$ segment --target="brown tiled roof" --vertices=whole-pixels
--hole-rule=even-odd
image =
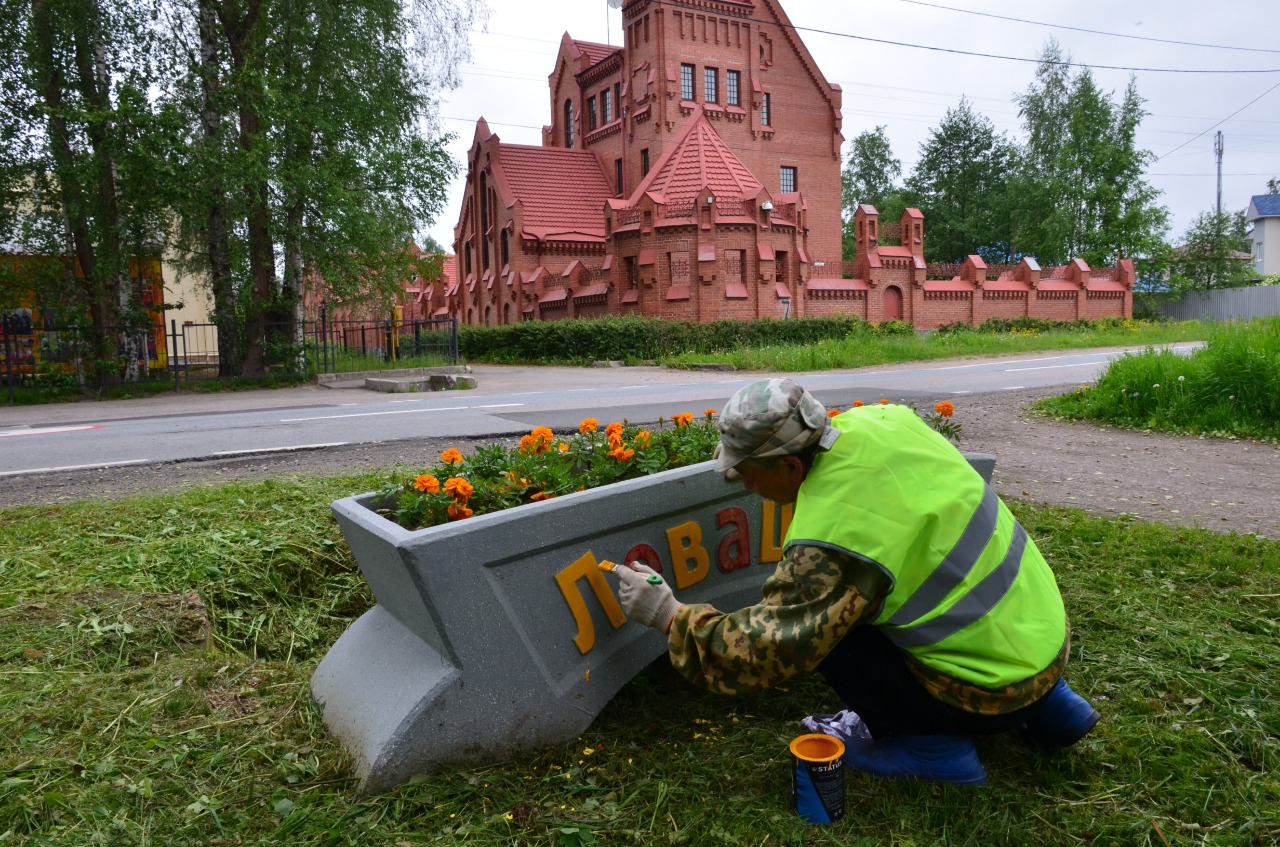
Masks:
[[[567,241],[604,241],[604,204],[615,194],[597,159],[591,151],[502,144],[499,162],[506,184],[522,205],[524,234],[540,239]]]
[[[763,188],[762,184],[732,151],[699,110],[691,119],[683,137],[670,147],[648,178],[638,187],[633,203],[642,193],[659,194],[667,205],[679,205],[692,202],[705,187],[718,199],[737,200],[756,197]]]
[[[583,41],[574,39],[573,44],[587,59],[588,66],[592,66],[602,61],[615,53],[623,52],[621,47]]]

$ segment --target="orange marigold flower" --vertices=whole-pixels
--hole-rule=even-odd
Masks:
[[[629,448],[618,446],[609,453],[611,457],[621,462],[629,461],[634,455],[634,450]]]
[[[953,416],[955,409],[954,405],[949,401],[942,401],[935,405],[935,410],[940,416],[949,418]]]
[[[558,448],[560,452],[565,453],[569,452],[571,448],[569,444],[565,442],[558,442]]]
[[[431,494],[437,493],[440,489],[440,485],[438,480],[434,475],[424,474],[416,477],[413,483],[413,488],[420,492]]]
[[[856,408],[861,407],[864,405],[863,401],[859,400],[855,400],[853,404],[853,408]]]
[[[641,430],[634,436],[633,443],[638,447],[648,447],[651,443],[651,434],[645,430]]]
[[[681,427],[687,426],[693,421],[693,415],[690,413],[680,413],[673,416],[672,420],[675,425]]]
[[[459,520],[467,518],[473,515],[474,511],[469,507],[461,503],[456,503],[449,506],[447,510],[448,515],[451,520]]]
[[[518,449],[522,452],[529,453],[536,452],[539,445],[539,441],[531,435],[523,435],[520,440]]]
[[[557,494],[543,491],[539,491],[531,496],[531,501],[539,501],[548,500],[554,498]]]
[[[887,405],[891,402],[887,399],[880,399],[879,404],[883,405]]]
[[[833,418],[840,414],[840,409],[827,409],[827,417]]]
[[[592,418],[586,418],[579,424],[579,432],[584,434],[594,432],[599,428],[599,420]]]
[[[445,492],[461,503],[465,503],[474,492],[474,488],[472,484],[464,478],[460,477],[452,477],[447,480],[444,485]]]
[[[442,452],[440,458],[443,463],[448,464],[459,464],[463,462],[464,458],[460,451],[454,448],[449,448]]]
[[[553,431],[549,428],[545,426],[538,426],[533,429],[530,434],[537,439],[548,442],[553,441],[555,437]]]
[[[623,436],[619,433],[615,433],[608,436],[608,442],[611,449],[614,450],[621,448],[623,446],[624,442]]]
[[[712,417],[717,413],[717,409],[704,409],[703,412],[705,416]]]
[[[612,422],[605,427],[605,434],[611,436],[616,434],[621,435],[624,429],[624,425],[620,422]]]

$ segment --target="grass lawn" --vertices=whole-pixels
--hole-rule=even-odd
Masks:
[[[427,775],[387,795],[357,800],[345,754],[328,736],[309,694],[308,679],[325,650],[372,601],[328,510],[330,500],[383,485],[381,476],[285,480],[191,491],[175,497],[0,510],[0,845],[571,845],[611,844],[848,845],[1275,845],[1280,831],[1280,542],[1011,504],[1058,574],[1074,630],[1070,679],[1105,715],[1097,730],[1077,748],[1057,755],[1029,750],[1011,735],[977,740],[992,783],[985,789],[884,782],[849,774],[846,819],[831,827],[808,827],[791,810],[787,745],[806,713],[840,707],[818,679],[803,679],[787,689],[736,699],[704,694],[674,676],[662,659],[622,690],[587,733],[574,742],[505,761]]]

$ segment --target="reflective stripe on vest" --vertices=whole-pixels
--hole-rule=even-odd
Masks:
[[[1018,574],[1028,537],[1021,525],[1016,523],[1009,548],[998,567],[987,575],[964,596],[942,614],[921,625],[887,626],[882,630],[891,641],[902,648],[926,646],[937,643],[984,617],[1008,592]],[[976,562],[976,558],[969,562],[969,570]],[[914,601],[921,592],[917,592],[909,602]]]

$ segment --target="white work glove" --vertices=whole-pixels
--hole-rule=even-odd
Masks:
[[[613,573],[617,575],[620,583],[618,597],[620,605],[628,620],[654,628],[666,633],[676,612],[682,604],[676,600],[671,589],[651,567],[639,562],[632,563],[614,568]]]

